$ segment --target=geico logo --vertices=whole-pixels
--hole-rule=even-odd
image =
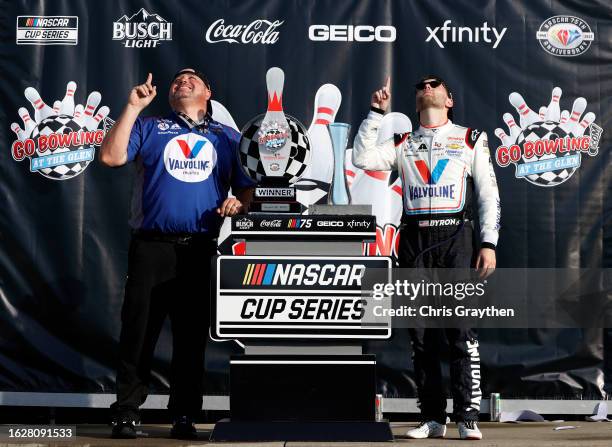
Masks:
[[[320,227],[342,227],[344,226],[344,222],[342,221],[317,221],[317,226]]]
[[[309,39],[313,41],[345,41],[368,42],[376,41],[383,42],[392,42],[396,40],[396,31],[395,27],[386,25],[375,26],[367,25],[311,25],[309,28]]]
[[[288,299],[282,298],[249,298],[244,301],[240,314],[242,319],[273,319],[278,318],[296,320],[361,320],[364,316],[366,300],[358,298],[313,298],[305,299],[301,298],[293,299],[290,305]]]
[[[311,264],[307,266],[303,264],[278,264],[275,269],[271,285],[298,286],[304,285],[309,286],[313,285],[324,286],[361,286],[361,279],[366,267],[361,264],[326,264],[322,265],[318,264]],[[269,264],[267,268],[273,267],[273,264]],[[266,283],[265,278],[262,284]]]

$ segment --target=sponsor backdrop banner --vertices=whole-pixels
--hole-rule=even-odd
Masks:
[[[405,113],[416,123],[413,83],[427,72],[445,77],[454,94],[456,123],[486,131],[500,190],[502,208],[498,266],[510,268],[606,268],[612,265],[610,137],[612,133],[612,52],[612,7],[609,2],[503,1],[274,1],[114,1],[100,2],[15,1],[5,3],[0,14],[0,53],[2,72],[0,83],[0,302],[0,390],[48,392],[114,392],[114,373],[129,236],[128,217],[134,167],[104,168],[96,159],[102,138],[120,114],[130,89],[151,74],[160,94],[144,114],[161,116],[168,111],[166,92],[173,73],[185,66],[204,70],[212,84],[215,117],[239,129],[266,108],[265,72],[274,65],[285,71],[284,110],[308,126],[314,164],[298,187],[298,199],[305,204],[326,202],[332,168],[331,146],[324,127],[330,121],[350,123],[349,152],[356,129],[368,112],[370,95],[391,75],[392,110]],[[481,331],[484,390],[510,397],[598,397],[603,384],[601,329],[489,329]],[[402,188],[394,172],[364,172],[352,167],[348,153],[346,170],[353,203],[372,203],[377,219],[378,242],[364,249],[369,254],[395,255]],[[415,396],[407,330],[399,328],[390,339],[366,342],[366,351],[377,354],[379,390],[389,397]],[[239,351],[234,342],[208,344],[206,365],[208,393],[227,393],[229,355]],[[162,334],[155,357],[152,392],[166,392],[171,344],[168,328]],[[223,247],[225,253],[240,252],[240,247]]]

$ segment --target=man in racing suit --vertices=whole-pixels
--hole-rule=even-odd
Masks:
[[[377,133],[391,96],[388,78],[386,85],[372,95],[371,110],[361,125],[354,142],[353,163],[360,168],[370,170],[397,170],[403,185],[403,213],[398,255],[400,267],[421,268],[446,268],[477,267],[483,275],[490,274],[495,267],[495,249],[498,238],[500,210],[498,189],[491,161],[485,132],[451,123],[453,102],[452,95],[444,81],[436,76],[427,76],[416,84],[416,108],[421,127],[411,133],[396,135],[390,140],[377,145]],[[442,437],[446,434],[446,400],[438,354],[441,338],[446,337],[450,346],[450,362],[454,416],[462,439],[481,439],[482,435],[477,426],[481,398],[480,383],[480,363],[476,333],[470,329],[429,329],[410,329],[418,394],[423,423],[406,434],[413,438]],[[478,201],[480,224],[480,248],[476,250],[472,222],[472,194],[474,186]]]

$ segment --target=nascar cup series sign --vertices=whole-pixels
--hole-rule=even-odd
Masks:
[[[388,258],[347,257],[221,256],[216,261],[216,298],[213,308],[213,336],[220,339],[273,338],[355,338],[382,339],[391,336],[391,320],[368,321],[367,309],[371,294],[366,290],[362,290],[362,282],[366,269],[382,269],[390,271],[392,261]]]

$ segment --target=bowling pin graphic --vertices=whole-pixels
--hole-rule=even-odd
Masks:
[[[74,113],[73,117],[76,122],[82,115],[84,110],[84,106],[80,104],[79,104],[75,106]]]
[[[515,139],[511,138],[513,137],[507,135],[501,128],[496,128],[494,132],[497,137],[499,138],[503,145],[507,147],[511,146],[514,143]]]
[[[584,115],[584,117],[581,122],[574,126],[572,133],[577,137],[583,136],[583,135],[586,130],[594,121],[596,116],[593,112],[589,112]]]
[[[60,114],[61,105],[61,101],[58,100],[54,102],[53,107],[54,115],[56,115],[56,116]]]
[[[504,113],[503,118],[503,119],[506,123],[508,127],[509,133],[509,138],[512,140],[510,144],[513,144],[521,133],[521,130],[517,125],[513,117],[510,113]]]
[[[84,125],[89,131],[93,131],[97,129],[100,123],[108,114],[110,110],[107,106],[103,106],[98,109],[96,114],[92,117],[90,117],[86,120]]]
[[[580,118],[582,114],[586,108],[587,102],[585,98],[579,97],[574,101],[571,113],[568,120],[564,123],[559,126],[568,133],[571,133],[575,128],[575,126],[579,124]]]
[[[509,101],[515,108],[520,115],[520,118],[519,122],[522,129],[524,129],[534,122],[538,122],[540,119],[539,115],[531,110],[527,105],[524,99],[520,94],[516,92],[512,92],[509,96]]]
[[[53,109],[46,104],[41,98],[40,95],[36,89],[32,87],[27,87],[24,92],[24,96],[30,101],[35,110],[34,115],[34,119],[37,125],[43,120],[48,117],[55,114],[54,113]]]
[[[543,107],[540,107],[538,115],[539,115],[540,121],[542,121],[542,122],[546,120],[547,109],[545,106],[541,106]]]
[[[32,135],[31,134],[32,130],[37,126],[31,118],[26,108],[22,107],[18,109],[18,113],[22,119],[24,126],[24,132],[26,136]]]
[[[560,105],[559,101],[562,94],[562,89],[558,87],[554,87],[552,91],[551,100],[547,108],[546,119],[548,121],[559,122],[560,118]]]
[[[78,123],[81,127],[85,127],[86,123],[87,123],[89,118],[93,117],[96,108],[101,100],[101,95],[98,91],[93,91],[88,97],[88,99],[82,115],[78,118],[75,118],[74,121]]]
[[[327,127],[328,124],[333,123],[342,100],[342,96],[340,91],[334,84],[324,84],[318,90],[315,96],[313,119],[308,130],[308,134],[311,145],[311,149],[312,153],[309,165],[303,177],[309,179],[321,181],[325,183],[330,184],[332,180],[334,163],[334,158],[331,139]]]
[[[66,93],[61,103],[60,114],[64,115],[73,116],[74,112],[75,105],[74,100],[74,95],[77,85],[74,81],[67,82]]]
[[[11,131],[12,129],[15,133],[18,139],[18,140],[23,141],[26,139],[26,135],[25,133],[17,123],[12,123],[11,126]]]
[[[216,121],[220,123],[228,126],[234,129],[239,132],[239,130],[233,118],[230,113],[220,102],[211,99],[212,109],[212,118]]]
[[[569,111],[567,110],[563,110],[560,115],[560,118],[559,123],[561,124],[566,123],[569,117]]]

